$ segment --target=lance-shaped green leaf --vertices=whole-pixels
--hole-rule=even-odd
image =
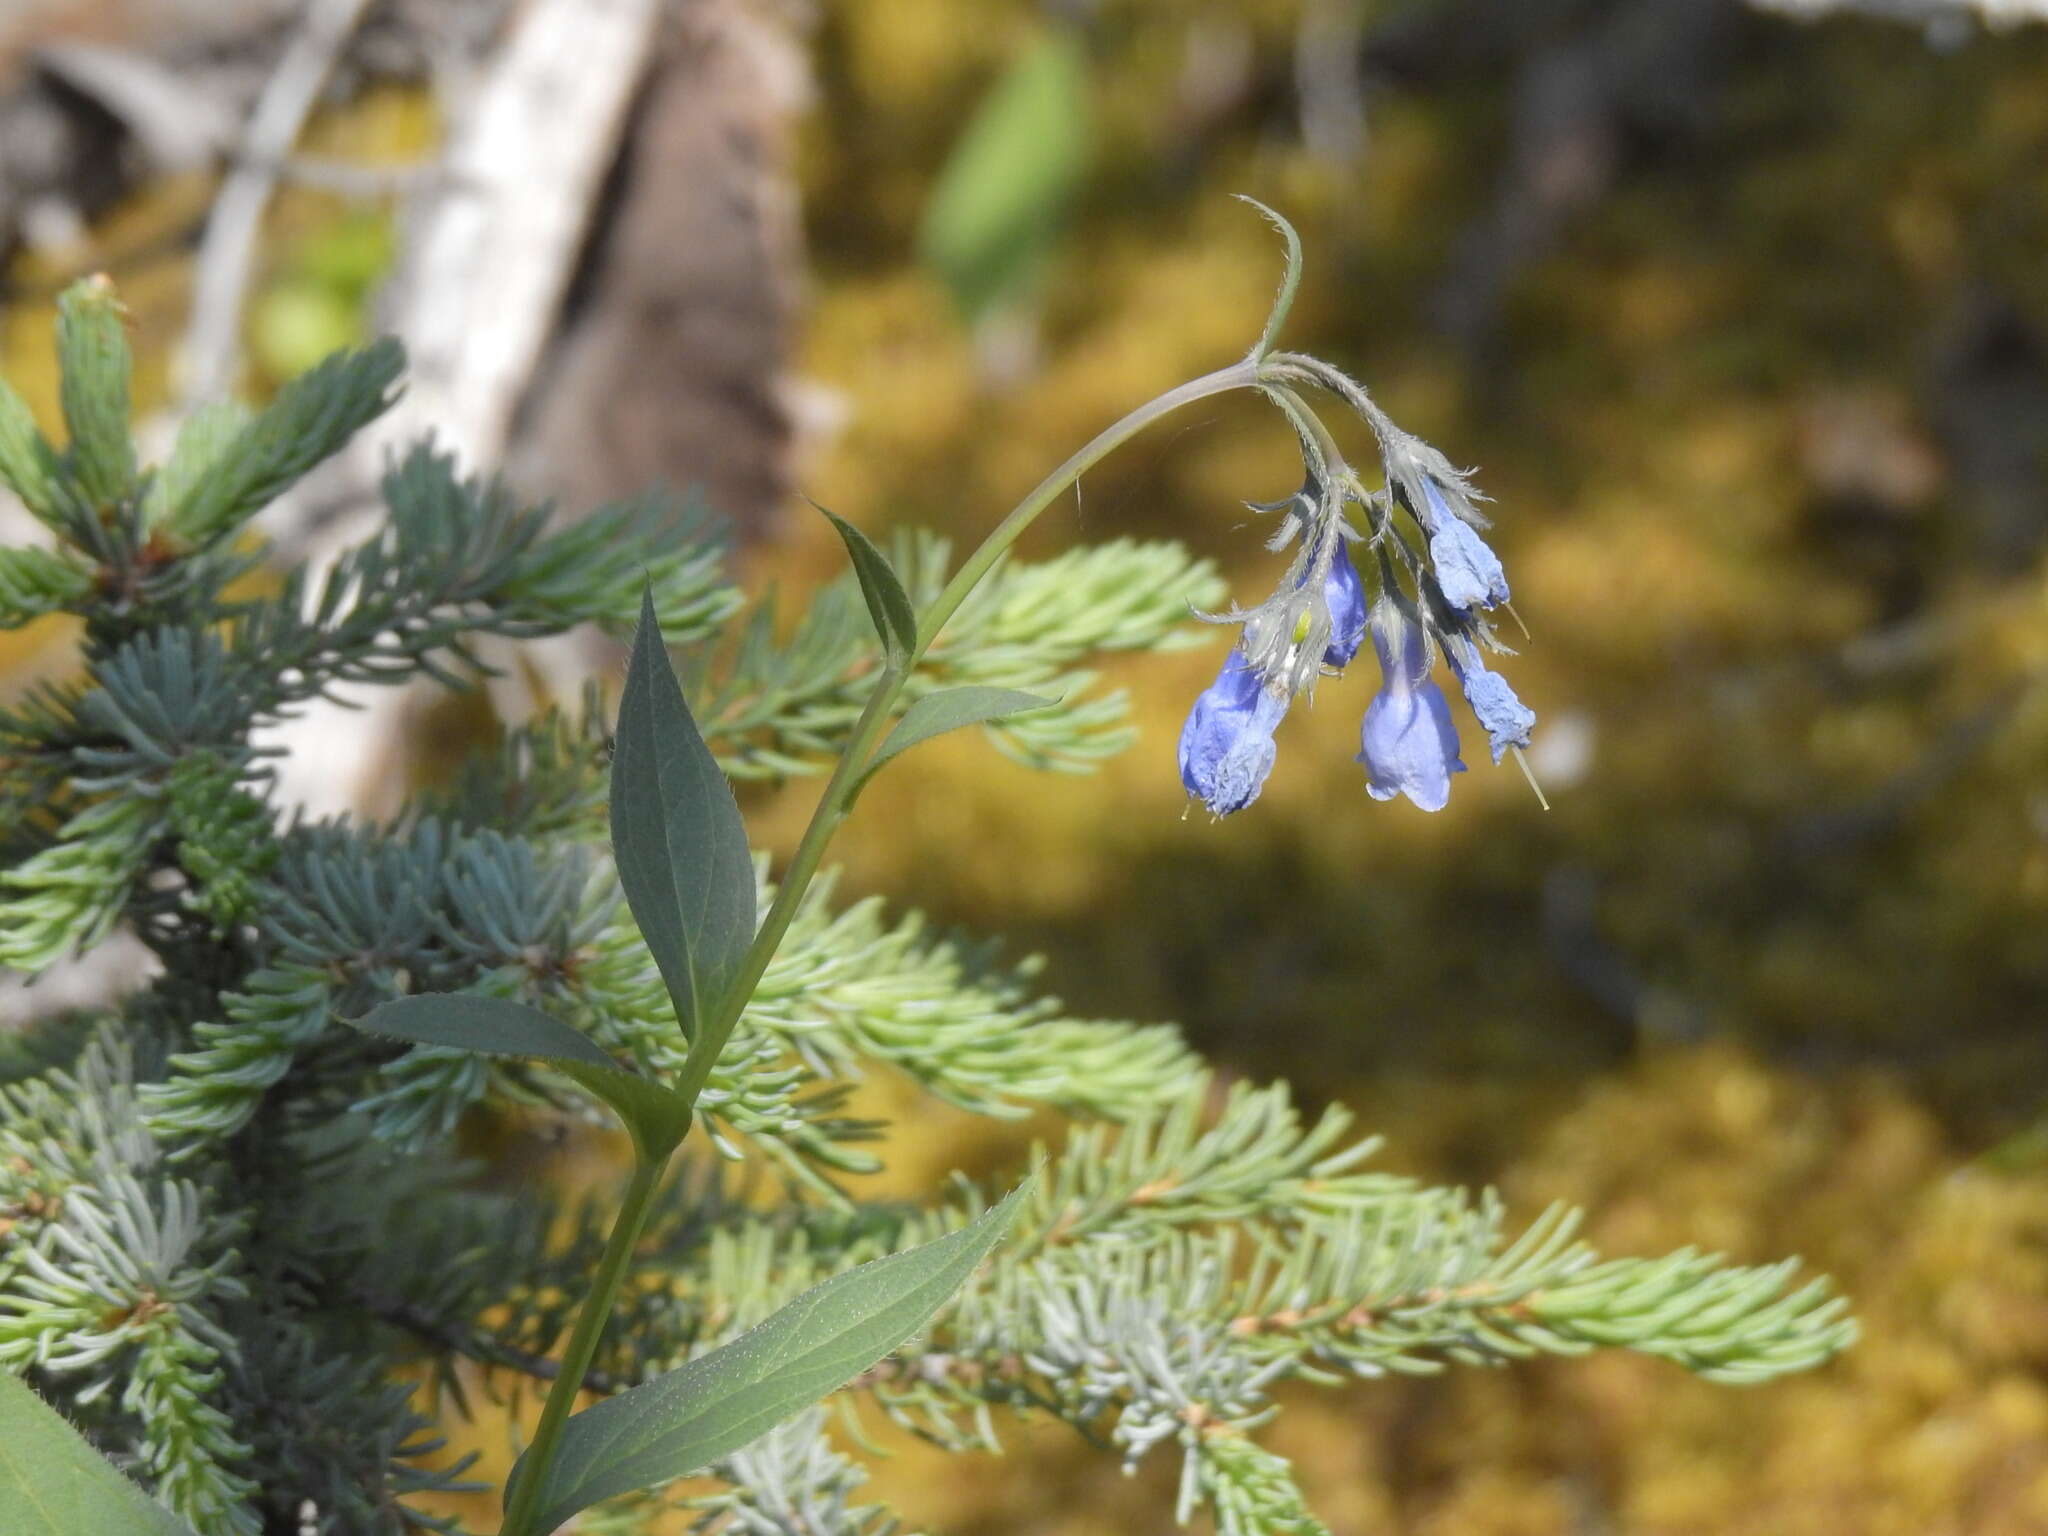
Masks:
[[[0,1369],[0,1518],[0,1526],[11,1536],[191,1536],[191,1529],[152,1499],[93,1449],[78,1432],[21,1380]]]
[[[633,915],[670,991],[684,1034],[694,1042],[731,987],[756,931],[756,886],[745,830],[732,792],[693,721],[661,639],[650,588],[646,591],[621,703],[612,771],[610,818],[615,862]]]
[[[644,1159],[665,1157],[682,1139],[690,1124],[690,1107],[666,1086],[621,1069],[602,1049],[576,1030],[542,1012],[513,1001],[470,994],[419,994],[390,1002],[349,1023],[359,1030],[416,1044],[546,1061],[611,1107],[629,1129]]]
[[[879,747],[861,775],[863,784],[890,759],[932,737],[969,725],[984,724],[1013,715],[1054,706],[1057,701],[1018,690],[970,684],[929,694],[914,701]]]
[[[899,578],[882,552],[856,527],[814,502],[818,510],[831,521],[846,547],[876,629],[883,643],[885,654],[891,665],[902,665],[915,650],[917,635],[916,611]]]
[[[740,1338],[651,1381],[594,1405],[569,1419],[547,1477],[534,1529],[551,1530],[598,1501],[691,1473],[736,1450],[869,1368],[920,1330],[968,1277],[1007,1229],[1029,1182],[971,1224],[931,1243],[860,1266],[810,1289]]]
[[[130,385],[132,362],[120,306],[106,277],[97,275],[74,284],[60,296],[58,334],[61,373],[61,404],[70,438],[70,468],[78,488],[95,507],[109,507],[131,491],[138,471],[130,431]]]

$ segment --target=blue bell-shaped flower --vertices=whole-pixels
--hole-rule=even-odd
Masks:
[[[1403,794],[1422,810],[1437,812],[1448,802],[1450,775],[1465,771],[1445,694],[1429,676],[1429,658],[1423,633],[1419,625],[1392,603],[1383,603],[1373,616],[1372,634],[1383,675],[1383,686],[1367,708],[1362,727],[1359,760],[1367,769],[1369,794],[1382,801]]]
[[[1184,725],[1178,748],[1181,778],[1189,794],[1201,800],[1216,815],[1223,816],[1245,808],[1257,798],[1277,756],[1273,733],[1288,708],[1287,700],[1264,687],[1241,650],[1233,648],[1215,681],[1197,697]]]
[[[1510,593],[1503,566],[1496,555],[1471,525],[1450,510],[1433,480],[1423,480],[1424,506],[1420,510],[1429,538],[1429,553],[1434,573],[1446,601],[1456,609],[1490,608],[1509,601]]]

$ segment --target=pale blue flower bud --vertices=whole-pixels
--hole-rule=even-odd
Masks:
[[[1366,596],[1360,576],[1345,545],[1339,540],[1325,586],[1326,598],[1331,620],[1330,635],[1323,656],[1324,665],[1341,670],[1354,658],[1363,643],[1367,625]]]
[[[1287,710],[1287,700],[1264,688],[1241,650],[1233,649],[1215,681],[1197,697],[1183,728],[1179,745],[1179,764],[1184,787],[1219,817],[1242,809],[1256,800],[1277,756],[1272,734]]]
[[[1489,733],[1493,761],[1498,764],[1509,747],[1528,748],[1536,718],[1535,712],[1522,703],[1507,680],[1499,674],[1489,670],[1475,658],[1470,666],[1461,670],[1461,682],[1465,697],[1482,727]]]
[[[1444,524],[1430,539],[1430,557],[1445,600],[1456,609],[1491,608],[1509,600],[1510,593],[1501,562],[1475,530],[1459,519]]]
[[[1423,505],[1418,511],[1429,537],[1429,551],[1436,578],[1447,602],[1456,609],[1491,608],[1509,600],[1510,592],[1500,560],[1471,525],[1451,512],[1434,480],[1423,479]]]
[[[1369,705],[1362,725],[1360,762],[1367,768],[1369,794],[1382,801],[1403,794],[1424,811],[1439,811],[1448,801],[1450,774],[1465,771],[1446,699],[1440,687],[1430,679],[1427,649],[1420,627],[1387,603],[1374,616],[1373,639],[1383,674],[1383,686]]]

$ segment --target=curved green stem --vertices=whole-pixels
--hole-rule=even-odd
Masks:
[[[1190,381],[1151,400],[1106,429],[1053,471],[993,529],[920,618],[918,643],[911,665],[922,657],[967,596],[1037,518],[1084,473],[1126,441],[1172,411],[1200,399],[1258,385],[1262,371],[1259,362],[1248,359]]]
[[[668,1160],[636,1157],[635,1168],[561,1362],[560,1371],[551,1385],[535,1435],[523,1458],[521,1473],[507,1509],[500,1536],[540,1536],[531,1529],[562,1431],[584,1382],[637,1244],[651,1214],[653,1196]]]

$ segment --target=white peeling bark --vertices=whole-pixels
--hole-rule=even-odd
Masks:
[[[470,472],[489,471],[501,461],[516,410],[547,342],[654,40],[661,0],[528,0],[461,104],[443,163],[410,215],[405,257],[387,296],[385,325],[407,345],[411,367],[404,399],[267,518],[285,556],[322,568],[347,546],[373,535],[383,513],[373,493],[388,456],[431,433]],[[407,704],[403,689],[367,687],[350,690],[355,711],[322,702],[273,733],[266,744],[285,746],[280,787],[285,800],[316,813],[389,810],[403,789],[385,769]]]

